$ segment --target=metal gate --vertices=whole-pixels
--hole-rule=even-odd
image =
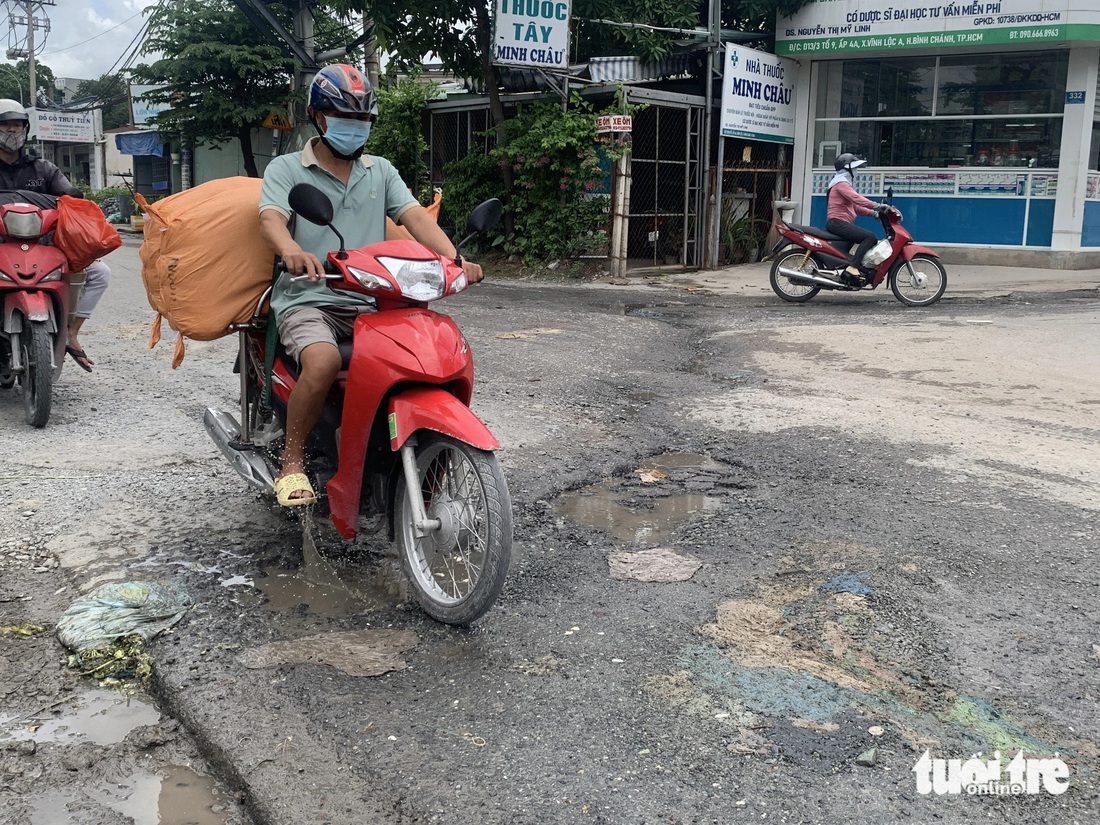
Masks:
[[[703,264],[703,231],[705,167],[704,144],[705,98],[634,87],[629,90],[629,102],[649,104],[633,119],[630,168],[631,180],[628,212],[627,267],[633,269],[666,265],[699,266]]]

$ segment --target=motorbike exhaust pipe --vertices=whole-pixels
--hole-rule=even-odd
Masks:
[[[795,283],[806,285],[812,285],[829,288],[838,288],[844,285],[836,281],[817,275],[812,275],[796,270],[791,269],[784,267],[779,267],[778,272]]]
[[[204,427],[223,455],[243,478],[261,491],[270,492],[274,489],[274,478],[270,469],[263,457],[253,451],[236,449],[233,444],[239,442],[240,428],[236,420],[230,415],[215,408],[207,408],[204,415]]]

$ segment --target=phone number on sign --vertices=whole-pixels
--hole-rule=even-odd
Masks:
[[[1010,32],[1010,39],[1048,39],[1060,37],[1062,31],[1058,28],[1052,28],[1050,29],[1041,29],[1025,30]]]

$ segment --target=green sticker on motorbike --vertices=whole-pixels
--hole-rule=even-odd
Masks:
[[[395,440],[397,436],[397,426],[396,415],[393,413],[389,413],[388,420],[389,436],[391,440]]]

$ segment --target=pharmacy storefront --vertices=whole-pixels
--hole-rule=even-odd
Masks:
[[[1100,266],[1100,114],[1097,92],[1100,54],[1100,3],[1071,0],[1008,0],[937,5],[840,0],[813,0],[793,17],[777,19],[776,53],[797,60],[795,147],[792,199],[800,202],[797,220],[824,226],[827,188],[836,155],[849,151],[868,160],[868,170],[857,175],[858,191],[877,201],[890,190],[916,238],[935,247],[951,247],[958,259],[1075,268]]]

